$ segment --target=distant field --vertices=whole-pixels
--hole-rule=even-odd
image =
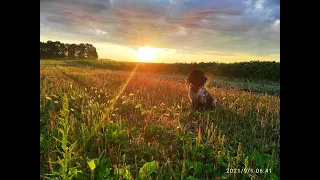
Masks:
[[[120,71],[119,64],[114,62],[78,61],[40,60],[40,177],[44,179],[49,177],[63,179],[130,179],[237,179],[278,179],[280,174],[280,96],[270,95],[280,93],[280,85],[274,82],[254,83],[236,79],[232,80],[221,77],[214,77],[213,82],[209,81],[207,87],[212,96],[218,100],[220,106],[212,111],[200,112],[190,111],[190,105],[187,95],[187,87],[185,81],[185,74],[156,74],[128,71]],[[249,90],[261,93],[253,93]]]
[[[221,77],[215,77],[214,76],[213,81],[208,80],[208,85],[211,87],[229,89],[233,89],[247,91],[255,93],[267,93],[267,94],[280,96],[280,83],[278,82],[266,82],[252,81],[240,79],[233,79]]]
[[[211,87],[229,89],[243,90],[252,92],[263,93],[267,93],[273,95],[280,95],[280,82],[271,81],[267,80],[256,80],[241,78],[234,78],[219,76],[217,76],[211,73],[206,73],[209,79],[207,84]],[[59,64],[63,66],[72,67],[90,68],[110,70],[125,71],[131,71],[135,68],[135,63],[131,62],[128,63],[109,60],[63,60],[65,61],[57,60],[42,60],[43,64],[50,65]],[[173,78],[185,79],[187,75],[193,68],[188,66],[187,68],[185,64],[177,65],[171,65],[176,67],[166,69],[167,73],[155,64],[156,65],[149,65],[145,63],[141,63],[136,71],[147,71],[150,69],[149,66],[154,68],[150,71],[156,74],[160,74],[163,76],[169,76]],[[181,66],[181,69],[179,70],[178,66]],[[208,70],[208,68],[204,68]]]

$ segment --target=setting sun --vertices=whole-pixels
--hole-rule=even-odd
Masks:
[[[146,47],[139,47],[139,48],[136,52],[137,57],[139,61],[147,62],[151,61],[156,57],[158,53],[156,48]]]

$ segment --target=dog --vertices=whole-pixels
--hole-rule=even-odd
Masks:
[[[206,90],[204,86],[207,80],[207,78],[201,70],[195,69],[188,76],[187,80],[189,84],[189,91],[188,96],[192,104],[192,109],[199,110],[209,110],[217,107],[217,101],[213,99],[209,92]]]

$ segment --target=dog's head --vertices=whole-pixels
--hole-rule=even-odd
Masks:
[[[206,78],[203,71],[196,69],[194,70],[188,75],[188,79],[187,80],[191,88],[197,88],[203,86],[207,80],[207,76]]]

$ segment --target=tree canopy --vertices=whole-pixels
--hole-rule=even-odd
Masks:
[[[49,41],[45,42],[40,42],[40,59],[93,59],[98,59],[98,54],[95,47],[91,44],[87,43],[73,44],[65,44],[58,41],[52,42],[54,41]]]

